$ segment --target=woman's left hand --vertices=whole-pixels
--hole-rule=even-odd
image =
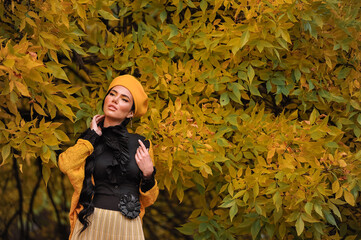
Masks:
[[[136,155],[135,153],[135,158],[138,166],[142,172],[144,177],[146,178],[151,176],[153,172],[153,163],[148,151],[148,150],[140,139],[138,141],[140,145],[137,150]]]

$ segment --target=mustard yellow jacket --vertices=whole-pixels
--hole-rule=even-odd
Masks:
[[[70,240],[71,238],[79,212],[84,208],[79,204],[79,199],[83,184],[85,173],[85,165],[86,159],[93,151],[93,145],[88,141],[83,139],[79,139],[75,145],[69,148],[64,152],[59,155],[59,159],[58,164],[60,169],[63,173],[67,175],[74,189],[74,192],[72,196],[70,209],[69,216],[71,231],[69,238]],[[141,205],[140,216],[142,219],[145,213],[145,208],[151,205],[155,202],[157,198],[159,193],[159,189],[156,181],[153,188],[144,193],[139,187],[140,195],[139,199]],[[153,153],[152,146],[150,144],[149,153],[153,161]]]

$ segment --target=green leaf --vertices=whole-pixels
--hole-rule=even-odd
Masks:
[[[5,144],[7,145],[4,145],[1,152],[3,161],[1,164],[2,165],[4,164],[6,159],[9,157],[11,148],[10,149],[10,144]]]
[[[249,88],[252,95],[258,96],[262,97],[257,87],[253,85],[252,84]]]
[[[200,7],[203,12],[203,14],[206,10],[208,6],[208,4],[206,0],[202,0],[200,3]]]
[[[311,114],[309,120],[311,125],[312,124],[315,122],[316,118],[319,114],[317,110],[315,109],[317,108],[314,108]]]
[[[177,35],[178,35],[179,32],[177,26],[174,25],[174,24],[170,24],[167,26],[169,26],[171,30],[170,34],[168,38],[168,40]]]
[[[359,114],[357,118],[357,122],[361,125],[361,114]]]
[[[279,211],[281,206],[282,206],[282,199],[279,191],[278,191],[274,194],[273,199],[273,203],[275,204],[277,212]]]
[[[193,235],[194,233],[195,228],[196,230],[196,224],[191,222],[187,223],[183,225],[181,226],[183,227],[176,228],[177,230],[186,235]]]
[[[229,213],[230,217],[230,218],[231,223],[234,217],[237,213],[238,212],[238,208],[237,204],[233,204],[231,208],[230,209]]]
[[[250,65],[249,64],[247,74],[249,83],[252,84],[252,82],[255,76],[255,72],[252,66]]]
[[[247,30],[242,34],[241,39],[240,48],[241,48],[249,41],[250,35],[250,34],[248,30]]]
[[[322,217],[324,217],[322,210],[322,208],[319,204],[315,203],[314,205],[314,209],[316,213],[320,215]]]
[[[324,145],[327,146],[329,148],[339,148],[339,145],[337,143],[333,142],[329,142]]]
[[[167,12],[164,10],[163,10],[160,15],[161,22],[163,23],[164,21],[167,17]]]
[[[333,225],[337,227],[338,228],[337,224],[335,220],[335,219],[332,214],[328,211],[323,210],[324,215],[327,221],[328,222]]]
[[[221,94],[220,100],[221,106],[224,106],[228,104],[230,100],[228,94],[228,92],[225,92]]]
[[[206,231],[208,226],[208,223],[204,222],[203,222],[199,224],[199,232],[201,233]]]
[[[256,239],[258,234],[259,233],[261,228],[260,221],[258,218],[252,225],[251,228],[252,239]]]
[[[307,202],[304,207],[305,210],[307,214],[312,215],[313,203],[309,202]]]
[[[98,12],[104,19],[111,20],[120,20],[116,18],[113,14],[106,11],[102,9],[100,10],[98,10]]]
[[[266,63],[259,60],[252,60],[251,63],[252,66],[256,67],[260,67],[266,64]]]
[[[50,178],[51,173],[51,169],[46,165],[43,164],[42,167],[42,173],[43,179],[45,183],[46,187],[48,182],[48,181]]]
[[[301,217],[301,215],[297,220],[295,225],[296,227],[297,235],[300,236],[304,230],[304,222]]]
[[[46,65],[47,67],[51,72],[54,76],[54,77],[65,80],[69,82],[70,82],[65,72],[64,71],[61,67],[63,65],[57,64],[54,62],[47,62]]]
[[[345,68],[343,68],[338,74],[337,78],[340,79],[345,79],[349,74],[351,70],[351,68],[347,67]]]
[[[93,46],[89,48],[87,52],[92,53],[98,53],[100,49],[100,48],[96,46]]]
[[[240,84],[236,83],[229,83],[228,85],[228,89],[231,90],[232,90],[232,91],[238,102],[239,102],[241,98],[241,94],[240,89],[242,89],[242,86]]]
[[[280,220],[283,215],[283,210],[281,207],[279,211],[274,211],[274,216],[273,214],[274,218],[274,222],[276,223]]]

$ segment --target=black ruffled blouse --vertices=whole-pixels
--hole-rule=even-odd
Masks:
[[[136,134],[129,134],[125,126],[120,125],[102,128],[102,136],[100,136],[94,131],[89,129],[80,137],[91,142],[94,147],[94,153],[90,156],[95,162],[93,175],[95,184],[95,192],[93,202],[95,207],[111,210],[117,210],[123,213],[127,218],[134,218],[138,216],[140,211],[139,196],[139,184],[143,193],[154,187],[155,182],[154,178],[155,170],[150,178],[145,179],[135,160],[135,155],[136,151],[139,146],[138,139],[140,139],[148,149],[151,142],[145,140],[143,136]]]

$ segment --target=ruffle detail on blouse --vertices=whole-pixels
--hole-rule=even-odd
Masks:
[[[123,124],[119,124],[121,125],[112,126],[105,128],[102,127],[102,136],[105,142],[104,143],[111,149],[113,153],[113,157],[112,164],[105,169],[108,175],[110,183],[116,183],[120,182],[121,178],[125,175],[127,171],[126,168],[130,160],[128,146],[128,132],[126,128]]]

